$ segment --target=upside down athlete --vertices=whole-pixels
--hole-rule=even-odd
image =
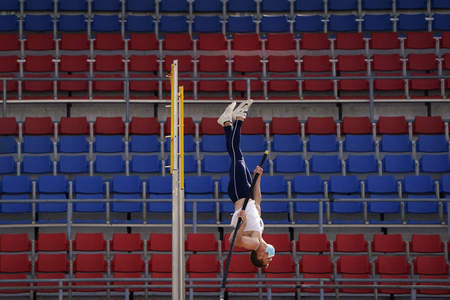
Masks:
[[[234,204],[235,210],[232,218],[231,225],[236,227],[238,218],[242,217],[242,223],[237,233],[235,245],[246,249],[251,250],[250,257],[252,263],[258,267],[267,267],[275,254],[275,250],[273,246],[265,242],[262,237],[264,226],[261,216],[261,211],[260,204],[262,199],[261,196],[260,181],[263,170],[259,165],[255,168],[254,173],[260,174],[254,187],[253,193],[244,212],[242,209],[243,203],[249,192],[251,186],[252,178],[251,174],[246,165],[240,147],[240,135],[241,127],[247,115],[248,110],[252,104],[253,100],[245,100],[235,110],[236,102],[232,102],[225,110],[218,120],[219,124],[224,127],[226,138],[227,150],[231,158],[230,175],[230,179],[228,189],[228,193]],[[231,240],[233,232],[230,237]]]

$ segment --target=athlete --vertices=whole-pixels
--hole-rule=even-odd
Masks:
[[[254,100],[245,100],[235,110],[236,102],[232,102],[225,110],[218,120],[219,124],[224,127],[226,138],[227,150],[231,158],[230,175],[230,179],[228,189],[228,193],[234,204],[235,210],[232,218],[231,225],[236,228],[238,218],[242,217],[242,222],[236,236],[235,245],[250,250],[250,259],[253,264],[258,267],[267,268],[275,253],[275,248],[263,240],[262,235],[264,228],[264,224],[261,217],[261,211],[260,204],[262,199],[261,196],[260,181],[263,170],[260,166],[255,167],[254,174],[260,174],[255,184],[253,192],[246,207],[245,211],[242,211],[243,203],[249,192],[252,180],[252,176],[245,163],[240,146],[240,135],[241,127]],[[231,241],[234,232],[229,236]]]

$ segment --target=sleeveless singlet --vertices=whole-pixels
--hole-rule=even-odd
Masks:
[[[246,227],[242,230],[245,231],[256,231],[262,234],[264,228],[264,224],[262,219],[260,216],[258,211],[254,200],[249,200],[245,211],[247,216],[247,222]],[[236,226],[238,218],[238,215],[241,210],[241,208],[234,212],[232,218],[231,224],[234,228]]]

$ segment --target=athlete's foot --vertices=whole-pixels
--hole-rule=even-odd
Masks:
[[[242,120],[244,120],[246,117],[249,109],[253,102],[253,100],[245,100],[247,101],[243,101],[234,111],[232,115],[233,119]]]
[[[232,103],[228,105],[222,114],[218,119],[217,122],[222,126],[226,126],[227,123],[232,123],[233,115],[233,111],[236,105],[236,103],[234,100]]]

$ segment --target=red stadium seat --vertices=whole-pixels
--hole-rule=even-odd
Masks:
[[[394,253],[399,252],[406,252],[406,244],[403,240],[401,234],[374,234],[372,243],[371,244],[372,252]]]
[[[155,33],[131,33],[130,35],[129,46],[129,50],[156,50],[159,48],[159,44],[157,39]]]
[[[450,48],[450,31],[448,32],[442,32],[441,42],[441,46],[442,48],[446,48],[446,49]]]
[[[299,134],[300,132],[300,125],[299,121],[297,117],[273,117],[271,122],[270,127],[271,134]]]
[[[412,234],[411,240],[409,243],[410,252],[425,253],[444,253],[444,243],[442,242],[439,234]]]
[[[270,72],[296,72],[297,70],[296,58],[292,55],[284,56],[276,56],[270,55],[268,58],[268,66],[267,70]]]
[[[28,55],[25,60],[24,69],[27,72],[52,72],[54,69],[53,56],[49,55],[38,56]]]
[[[232,273],[256,273],[257,271],[257,267],[251,263],[249,255],[243,254],[237,254],[232,257],[229,267],[229,272]],[[226,258],[223,262],[223,266],[225,267],[227,261]],[[233,249],[233,253],[235,251],[234,247]]]
[[[157,272],[153,272],[151,275],[152,278],[166,278],[170,281],[158,281],[152,282],[152,284],[157,285],[166,285],[169,287],[167,288],[155,288],[151,287],[151,291],[164,292],[170,292],[173,290],[171,289],[172,283],[172,274],[170,273],[165,273],[167,272],[161,273]],[[168,263],[171,264],[170,260]]]
[[[450,70],[450,53],[448,53],[443,55],[444,60],[443,63],[443,69],[446,70]]]
[[[27,254],[10,254],[6,255],[0,255],[0,273],[26,273],[31,271],[31,264],[29,258]]]
[[[377,134],[408,134],[408,124],[404,116],[380,116],[378,121],[377,124]]]
[[[369,118],[367,117],[345,117],[343,118],[342,127],[342,133],[345,134],[371,134],[372,132],[372,126]]]
[[[14,55],[10,55],[6,56],[0,56],[0,71],[1,73],[14,72],[18,72],[19,68],[19,65],[17,61],[19,59],[18,56]]]
[[[57,293],[59,284],[58,282],[39,282],[35,285],[39,286],[43,286],[47,287],[52,286],[56,288],[54,289],[47,289],[49,288],[44,289],[40,289],[35,292],[40,293]],[[63,279],[67,276],[66,275],[65,273],[37,273],[36,278],[39,279]],[[63,285],[67,285],[67,283],[63,283]]]
[[[314,91],[318,92],[325,91],[329,91],[333,90],[333,82],[334,81],[330,80],[308,79],[303,81],[303,89],[306,91]],[[313,78],[316,77],[324,77],[333,76],[331,75],[333,74],[330,73],[326,74],[307,74],[304,76]]]
[[[363,49],[365,48],[365,44],[362,33],[344,32],[338,32],[336,35],[336,49],[347,50],[358,50]]]
[[[331,279],[333,271],[333,264],[330,259],[329,255],[303,255],[299,261],[299,271],[303,274],[303,278],[309,278],[307,279],[316,278]],[[320,293],[320,288],[303,288],[302,291],[306,293]],[[332,289],[324,289],[324,293],[331,293],[335,291]],[[303,284],[319,284],[319,282],[314,282],[308,281]]]
[[[403,79],[375,79],[374,84],[374,88],[377,90],[383,90],[387,91],[398,90],[403,90],[404,88],[404,84],[405,84]],[[402,76],[402,74],[400,73],[377,73],[374,75],[379,76]]]
[[[156,80],[135,80],[131,79],[130,82],[130,89],[131,91],[144,92],[148,92],[157,91],[158,89],[158,81]],[[133,78],[156,78],[156,76],[151,74],[131,74],[130,77]]]
[[[293,34],[289,33],[268,33],[267,35],[266,48],[268,50],[294,50],[296,49],[296,45]]]
[[[56,273],[65,273],[69,271],[69,263],[67,259],[67,254],[47,254],[39,253],[35,265],[35,269],[37,272]]]
[[[200,129],[200,134],[219,135],[223,135],[224,133],[223,127],[218,124],[217,122],[217,118],[213,117],[203,117],[200,124],[199,131]]]
[[[222,50],[226,50],[227,48],[227,42],[225,36],[221,33],[200,33],[198,38],[197,47],[198,50],[207,50],[211,51]]]
[[[88,55],[71,56],[73,55],[62,55],[60,58],[59,70],[63,72],[85,72],[89,71]]]
[[[234,80],[232,84],[233,88],[234,91],[239,92],[246,92],[247,90],[247,81],[245,80]],[[263,85],[262,81],[258,80],[251,80],[250,84],[251,92],[263,91]],[[252,75],[254,74],[248,75],[243,75],[237,74],[232,76],[237,77],[258,77],[259,79],[259,75]]]
[[[333,243],[334,249],[332,249],[336,252],[367,252],[368,248],[368,244],[365,240],[363,234],[337,234],[336,239]]]
[[[23,252],[30,251],[31,249],[31,241],[30,241],[27,233],[13,233],[7,234],[5,233],[0,235],[0,252]]]
[[[398,34],[395,32],[375,32],[371,34],[371,38],[369,44],[371,49],[376,50],[374,49],[380,50],[399,49],[400,47],[400,41],[398,38]]]
[[[218,274],[216,273],[194,273],[192,272],[188,274],[189,279],[190,278],[209,278],[207,279],[214,278],[218,278]],[[194,293],[195,292],[218,292],[221,290],[217,287],[210,288],[206,287],[202,287],[200,288],[193,288]],[[220,284],[220,280],[215,281],[211,281],[193,280],[192,283],[200,285],[201,283],[202,285],[209,284],[216,284],[214,285]]]
[[[102,273],[75,273],[75,278],[78,279],[93,279],[104,278],[104,274]],[[97,292],[101,292],[105,290],[104,288],[77,288],[76,291],[79,292],[91,292],[89,293]],[[105,284],[103,283],[96,282],[92,282],[86,281],[88,282],[76,282],[72,285],[77,286],[84,285],[82,286],[98,285]]]
[[[440,280],[442,281],[438,283],[434,282],[430,283],[425,283],[419,282],[418,285],[424,285],[422,286],[431,285],[442,285],[447,287],[447,289],[419,289],[416,291],[420,294],[437,295],[449,295],[450,293],[450,289],[448,289],[449,284],[448,283],[450,279],[448,275],[422,275],[418,277],[420,278],[418,279],[426,280],[432,279],[433,280]]]
[[[104,72],[118,72],[123,71],[124,67],[123,57],[120,55],[96,55],[95,60],[94,67],[95,71]]]
[[[233,37],[231,45],[232,50],[245,50],[243,51],[260,50],[261,48],[261,43],[259,37],[256,33],[237,33],[233,35]]]
[[[107,268],[107,264],[105,260],[104,254],[100,254],[95,253],[97,254],[77,254],[74,263],[74,271],[76,272],[95,273],[106,272]]]
[[[372,69],[375,71],[398,71],[402,70],[402,65],[401,58],[399,54],[374,54],[372,58],[373,60]]]
[[[430,49],[435,48],[435,40],[433,36],[433,32],[406,32],[405,48],[412,49]]]
[[[2,291],[0,293],[5,294],[3,293],[10,294],[28,293],[29,291],[25,289],[12,289],[15,287],[25,287],[29,286],[29,283],[25,282],[21,283],[17,282],[18,283],[2,283],[1,282],[0,287],[11,287],[11,289],[7,289],[1,290]],[[26,280],[27,278],[27,274],[4,274],[0,273],[0,280],[15,280],[19,279],[22,280]]]
[[[237,55],[233,57],[233,61],[232,68],[234,72],[261,72],[262,68],[261,61],[261,57],[259,56],[239,56]]]
[[[226,57],[223,55],[218,56],[200,55],[199,59],[198,70],[201,72],[227,72],[228,68],[228,65],[226,61]]]
[[[194,135],[195,133],[195,124],[192,118],[193,117],[185,117],[184,120],[184,127],[185,127],[184,131],[185,135]],[[164,126],[164,131],[166,135],[169,134],[170,134],[170,118],[167,118],[165,123]]]
[[[124,48],[124,42],[120,33],[97,33],[95,37],[94,48],[97,50],[123,50]]]
[[[193,71],[193,67],[192,56],[188,55],[182,55],[176,56],[170,55],[166,55],[164,59],[164,70],[166,71],[170,71],[173,60],[177,59],[178,61],[178,71],[181,72],[189,72]]]
[[[46,81],[28,81],[26,79],[23,83],[23,89],[24,91],[35,92],[44,92],[53,91],[53,82],[50,80]],[[24,78],[52,78],[51,74],[25,74]]]
[[[364,255],[360,256],[341,256],[337,261],[337,273],[342,274],[342,278],[357,279],[369,279],[371,272],[371,266],[368,259],[368,256]],[[368,288],[348,288],[344,287],[339,289],[340,292],[345,293],[354,293],[358,294],[367,293],[372,293],[374,289]],[[367,284],[367,282],[346,282],[345,284],[357,285],[358,284],[363,285]]]
[[[133,55],[135,54],[131,55],[130,54],[129,71],[136,72],[151,72],[158,71],[159,69],[158,63],[156,55]]]
[[[0,34],[0,51],[11,51],[20,50],[20,44],[19,40],[18,35],[17,33],[3,33],[5,34]]]
[[[367,67],[367,64],[366,64],[364,55],[360,54],[362,55],[339,55],[337,58],[337,70],[340,71],[351,71],[349,72],[358,71],[365,71]]]
[[[43,50],[54,50],[55,48],[55,40],[54,42],[52,33],[29,33],[26,35],[25,46],[26,50],[42,51]]]
[[[143,242],[139,233],[113,233],[113,237],[111,241],[111,250],[114,251],[142,251],[143,249]],[[127,271],[122,271],[125,272]]]
[[[271,290],[274,293],[290,293],[295,292],[296,288],[294,286],[294,282],[290,281],[278,281],[275,283],[272,281],[267,281],[265,282],[266,288],[263,290],[267,290],[267,286],[268,287],[273,284],[282,284],[291,285],[291,287],[282,288],[276,287],[272,287]],[[279,279],[294,278],[295,274],[293,273],[266,273],[264,278],[275,278]]]
[[[327,33],[303,33],[301,38],[300,45],[300,49],[305,50],[329,50],[330,48],[330,41],[328,37]]]
[[[23,133],[26,135],[52,135],[54,131],[54,125],[50,117],[26,117],[23,126]]]
[[[303,252],[329,252],[330,250],[330,243],[327,238],[325,234],[299,234],[296,243],[296,251]]]
[[[265,134],[266,126],[262,117],[248,117],[243,124],[241,129],[241,133],[250,135],[251,134]]]
[[[331,71],[331,65],[330,58],[328,55],[324,55],[314,56],[306,55],[302,57],[303,62],[302,63],[302,70],[306,72],[324,72]]]
[[[443,121],[441,116],[416,116],[414,121],[413,124],[413,132],[416,134],[441,134],[445,133],[445,125]]]
[[[144,272],[145,268],[145,264],[142,258],[142,254],[132,254],[126,253],[128,254],[115,254],[113,259],[111,263],[111,268],[112,272],[129,273],[133,273]]]
[[[61,117],[61,119],[59,123],[59,134],[64,135],[64,134],[71,135],[85,135],[89,134],[89,124],[86,117]]]
[[[419,275],[448,275],[448,265],[446,261],[444,256],[417,256],[413,262],[414,270],[414,274]]]
[[[275,256],[274,256],[272,261],[267,268],[264,268],[263,271],[265,273],[295,273],[296,271],[296,265],[293,259],[291,254],[279,254]]]
[[[61,50],[88,50],[89,48],[89,41],[86,33],[62,33],[61,36],[61,41],[60,46]]]
[[[87,75],[85,74],[60,74],[59,77],[62,78],[73,79],[77,79],[86,78],[86,80],[62,80],[58,81],[58,89],[62,91],[73,91],[71,92],[80,91],[87,91],[89,86],[88,84]]]
[[[212,254],[190,254],[186,262],[186,272],[193,273],[215,273],[219,272],[220,268],[219,262],[216,255]]]
[[[308,117],[305,128],[306,128],[306,133],[309,134],[336,134],[336,125],[333,118],[331,117]]]
[[[185,241],[185,247],[186,251],[218,251],[218,243],[213,233],[206,233],[202,234],[198,233],[188,233],[187,238]]]
[[[82,233],[78,232],[75,237],[73,241],[73,250],[76,251],[105,251],[106,249],[106,242],[103,237],[103,233]]]
[[[251,281],[247,282],[243,281],[235,282],[231,281],[227,283],[227,291],[231,293],[253,293],[258,291],[258,288],[251,287],[251,285],[253,285],[255,281]],[[227,278],[247,278],[252,279],[256,278],[256,274],[250,273],[229,273]]]
[[[409,86],[411,90],[425,90],[423,91],[432,90],[438,90],[441,88],[441,84],[439,79],[431,79],[433,78],[427,79],[423,79],[415,78],[417,79],[412,78],[414,79],[410,79],[410,84]],[[412,73],[409,75],[414,76],[436,76],[439,74],[435,72],[429,73],[424,73],[420,72],[422,73]]]
[[[151,233],[149,240],[147,242],[147,250],[150,251],[171,251],[172,249],[172,235],[167,233]]]
[[[129,133],[131,134],[152,135],[159,135],[160,133],[160,123],[159,123],[157,118],[155,117],[132,117],[131,121],[129,125]]]
[[[269,91],[278,92],[287,92],[298,91],[298,82],[295,80],[288,80],[285,79],[281,80],[273,80],[269,81],[268,85],[268,89]],[[270,73],[270,77],[296,77],[296,75],[286,74],[276,74],[272,73],[271,75]]]
[[[375,262],[375,270],[376,274],[379,274],[381,279],[409,279],[410,267],[407,261],[406,256],[379,256]],[[409,294],[411,290],[407,289],[389,288],[381,289],[380,288],[379,292],[385,294]],[[399,285],[409,285],[405,282],[401,283],[385,282],[380,282],[380,284]]]
[[[132,273],[126,272],[128,273],[123,273],[115,272],[113,275],[114,278],[128,278],[126,279],[133,278],[142,278],[142,276],[143,274],[138,272],[134,273]],[[127,281],[127,285],[142,285],[145,283],[142,281],[138,281],[134,282],[130,281]],[[138,291],[143,291],[144,289],[133,288],[129,289],[129,290],[133,292]],[[118,282],[113,282],[113,285],[123,285],[124,283],[125,282],[116,281]],[[117,291],[122,291],[122,292],[126,289],[122,288],[117,288],[112,290]]]
[[[408,55],[408,62],[407,64],[408,70],[423,71],[433,70],[437,70],[437,62],[435,54],[430,53],[422,54],[414,54],[414,53]]]
[[[67,251],[69,248],[69,243],[68,241],[65,233],[40,233],[38,237],[38,239],[36,243],[36,250],[39,251]]]
[[[276,251],[279,252],[292,252],[292,244],[289,238],[289,234],[270,234],[267,233],[263,234],[263,239],[268,243],[274,245],[275,248],[276,246]]]
[[[338,89],[342,91],[355,91],[368,90],[369,86],[369,84],[368,80],[362,79],[340,79],[338,83]],[[362,77],[366,75],[365,73],[356,73],[352,74],[341,74],[342,77]]]
[[[171,273],[172,271],[172,255],[170,254],[152,254],[151,258],[149,262],[149,272],[155,273]],[[155,274],[152,274],[152,278],[153,276]]]
[[[119,92],[123,91],[123,85],[124,87],[123,81],[115,80],[108,81],[104,80],[100,81],[101,80],[97,81],[94,81],[93,88],[94,86],[94,91],[107,92]],[[95,77],[98,78],[120,78],[123,76],[120,74],[96,74]]]
[[[187,33],[169,33],[165,34],[164,39],[163,46],[164,44],[164,50],[192,50],[193,46],[192,48],[193,43],[189,34]]]

